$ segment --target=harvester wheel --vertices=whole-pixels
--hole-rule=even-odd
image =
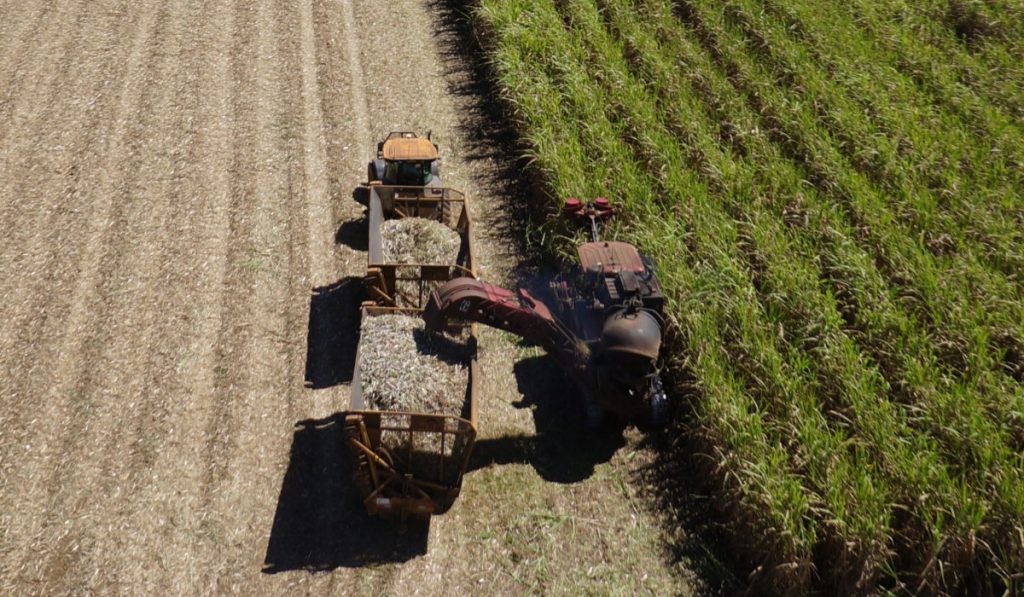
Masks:
[[[587,400],[584,406],[587,428],[591,430],[597,430],[601,428],[604,422],[605,413],[603,409],[596,403],[591,400]]]
[[[668,399],[663,387],[660,376],[655,376],[652,381],[649,395],[650,409],[649,415],[650,423],[653,427],[662,427],[667,424],[669,416],[669,408]]]

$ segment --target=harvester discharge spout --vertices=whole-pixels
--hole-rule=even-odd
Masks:
[[[658,367],[665,323],[662,314],[665,300],[653,271],[653,264],[628,243],[600,240],[599,224],[614,214],[606,198],[598,198],[592,201],[567,200],[562,212],[568,217],[590,224],[592,241],[578,246],[579,263],[550,284],[553,298],[547,305],[522,289],[514,292],[471,278],[456,278],[431,294],[423,314],[426,326],[440,332],[458,321],[473,321],[508,331],[544,348],[581,388],[587,410],[588,424],[594,425],[605,410],[627,419],[645,418],[656,424],[663,424],[667,411],[666,398],[661,384]]]
[[[441,288],[431,293],[423,314],[426,329],[442,332],[450,320],[473,321],[513,333],[543,347],[566,365],[576,368],[584,366],[589,356],[585,346],[580,345],[573,334],[553,316],[547,306],[523,289],[514,292],[471,278],[466,277],[454,279]]]

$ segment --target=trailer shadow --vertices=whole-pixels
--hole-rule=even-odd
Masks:
[[[312,389],[322,389],[351,381],[354,369],[356,349],[359,336],[359,308],[366,295],[361,277],[346,277],[333,284],[313,289],[310,301],[305,378],[306,386]]]
[[[335,233],[334,240],[335,244],[339,245],[343,245],[357,251],[367,251],[369,244],[369,227],[368,210],[363,210],[362,214],[359,218],[346,220],[340,223]],[[352,193],[354,198],[362,196],[357,190]],[[361,202],[365,205],[365,199]]]
[[[359,498],[358,490],[352,482],[350,458],[344,443],[343,414],[339,413],[325,419],[300,421],[294,432],[290,460],[282,485],[265,557],[263,573],[270,574],[293,570],[324,571],[342,567],[359,567],[378,564],[404,562],[426,553],[430,523],[410,523],[403,531],[397,523],[368,516]]]
[[[357,251],[367,251],[369,242],[368,209],[364,209],[362,214],[359,218],[347,220],[340,223],[334,238],[335,244],[346,246]],[[351,197],[354,202],[368,208],[369,194],[367,187],[360,185],[352,190]]]
[[[335,234],[335,243],[344,245],[356,251],[367,251],[369,245],[368,228],[369,226],[368,217],[365,215],[357,219],[344,221],[339,226]]]
[[[481,439],[476,442],[468,470],[474,470],[495,464],[529,463],[544,480],[560,483],[575,483],[589,478],[594,472],[596,465],[609,461],[616,452],[627,443],[623,433],[626,423],[610,419],[601,429],[593,430],[585,426],[581,402],[577,399],[579,390],[561,372],[554,360],[546,356],[538,356],[519,361],[514,366],[514,373],[522,399],[512,405],[516,408],[530,409],[534,419],[535,433],[532,437],[514,436]]]

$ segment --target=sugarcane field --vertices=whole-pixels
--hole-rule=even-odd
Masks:
[[[209,0],[0,0],[0,595],[126,594],[215,595],[1024,595],[1024,3],[1019,0],[852,0],[840,3],[799,0]]]

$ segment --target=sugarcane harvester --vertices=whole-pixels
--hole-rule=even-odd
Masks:
[[[551,282],[552,305],[546,304],[521,288],[514,292],[471,278],[456,278],[431,294],[423,314],[427,329],[442,330],[452,321],[475,321],[513,333],[544,348],[581,389],[588,426],[600,426],[606,412],[631,420],[660,425],[666,421],[668,407],[658,368],[659,355],[662,342],[664,297],[655,276],[652,263],[630,243],[600,240],[599,223],[613,216],[614,210],[606,199],[598,198],[590,202],[568,199],[563,209],[563,215],[590,223],[591,241],[578,247],[579,267]]]

